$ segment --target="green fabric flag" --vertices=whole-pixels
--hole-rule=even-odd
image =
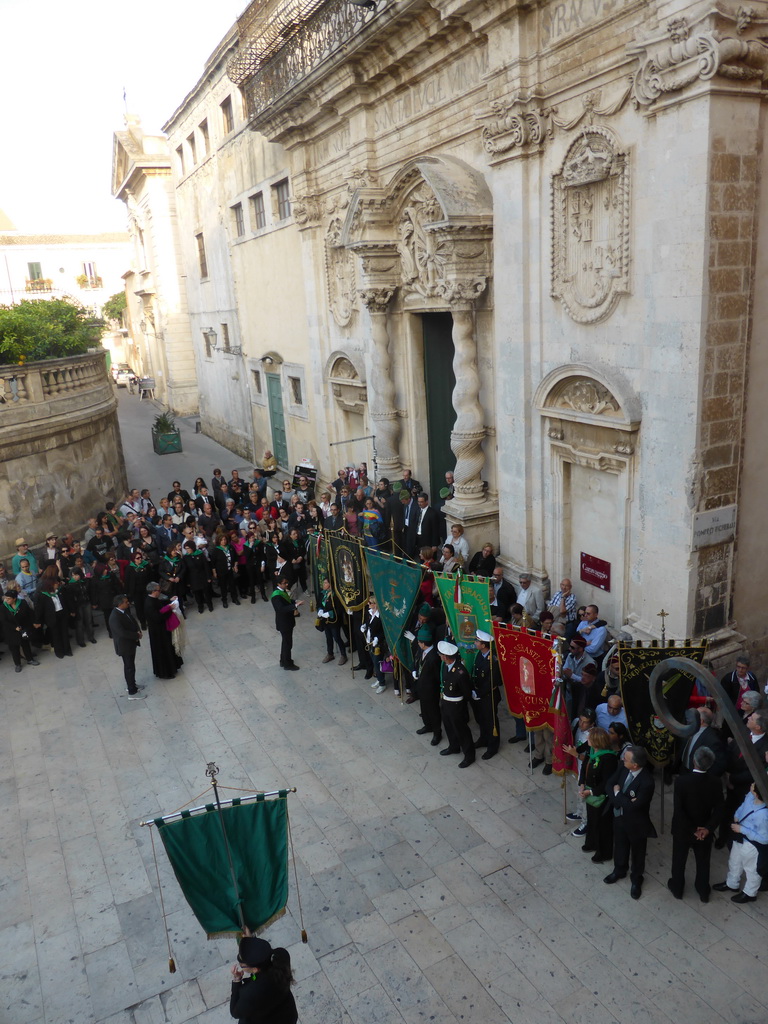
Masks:
[[[450,627],[454,642],[459,648],[464,665],[471,674],[476,656],[475,637],[476,630],[481,629],[493,635],[489,596],[489,580],[484,577],[467,576],[435,572],[434,576],[440,598]]]
[[[322,593],[322,582],[326,579],[331,579],[328,557],[328,543],[321,530],[310,534],[307,539],[313,586],[313,591],[318,604]]]
[[[373,591],[377,601],[388,646],[409,671],[413,669],[413,655],[411,645],[403,635],[411,617],[423,578],[422,571],[418,565],[390,554],[368,548],[367,563]]]
[[[156,818],[155,823],[182,891],[198,921],[210,938],[242,932],[238,907],[238,893],[246,926],[258,933],[285,913],[288,891],[287,819],[286,796],[282,794],[279,798],[234,805],[217,810],[215,804],[207,805],[206,811],[194,815],[184,812],[181,819],[168,823]],[[237,887],[236,891],[226,845],[231,856]]]

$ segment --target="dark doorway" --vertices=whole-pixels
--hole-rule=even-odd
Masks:
[[[452,336],[453,319],[449,312],[422,314],[423,328],[427,423],[427,439],[429,455],[429,489],[431,505],[440,505],[439,492],[445,484],[444,473],[455,468],[455,457],[450,447],[451,433],[457,416],[453,405],[453,391],[456,383],[453,369],[454,347]]]

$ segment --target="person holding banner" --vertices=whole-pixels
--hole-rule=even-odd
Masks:
[[[498,721],[498,709],[500,701],[499,685],[501,677],[496,654],[491,650],[492,636],[483,630],[476,630],[475,646],[478,652],[474,664],[472,674],[472,708],[474,716],[480,728],[480,736],[474,744],[475,749],[486,748],[482,756],[485,761],[498,754],[500,741]]]
[[[297,1024],[298,1018],[296,1003],[290,988],[294,981],[290,956],[287,950],[281,947],[273,949],[268,941],[255,936],[245,936],[240,940],[236,965],[231,968],[232,984],[230,1003],[230,1015],[242,1024]]]
[[[442,719],[449,745],[440,751],[441,755],[457,754],[461,751],[465,755],[458,767],[465,768],[475,762],[475,749],[468,723],[469,719],[469,703],[471,699],[471,683],[469,675],[458,657],[458,647],[450,641],[444,640],[438,644],[438,650],[442,663],[440,676],[441,712]]]
[[[365,640],[367,650],[373,666],[374,681],[371,685],[377,694],[383,693],[386,688],[385,674],[382,668],[382,663],[388,656],[388,650],[385,637],[383,624],[380,616],[376,597],[370,596],[368,604],[360,630]],[[370,677],[366,673],[366,678]]]
[[[318,619],[322,622],[326,640],[326,648],[327,652],[321,663],[325,664],[334,661],[334,642],[338,648],[339,654],[338,665],[342,666],[347,663],[346,648],[342,639],[340,618],[337,604],[333,592],[330,579],[326,577],[321,584],[322,589],[317,614]]]
[[[276,587],[271,596],[271,602],[275,612],[275,628],[281,635],[282,640],[280,658],[280,665],[285,670],[298,671],[299,667],[292,661],[292,644],[295,619],[298,614],[298,607],[302,605],[302,601],[297,602],[292,599],[289,593],[291,582],[286,576],[282,575],[277,581]]]

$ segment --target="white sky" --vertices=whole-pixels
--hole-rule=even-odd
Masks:
[[[112,133],[123,128],[123,89],[125,85],[129,112],[138,114],[148,132],[158,132],[202,74],[204,63],[249,1],[243,0],[79,0],[75,3],[49,0],[0,0],[0,205],[20,233],[83,233],[126,230],[125,207],[110,195]]]

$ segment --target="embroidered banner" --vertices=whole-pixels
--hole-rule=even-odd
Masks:
[[[478,629],[491,633],[492,629],[489,596],[489,583],[488,578],[435,572],[434,576],[438,591],[454,641],[460,650],[462,661],[471,675],[477,650],[475,646],[475,634]]]
[[[346,613],[362,609],[366,603],[368,596],[367,575],[360,541],[344,533],[327,532],[325,536],[328,542],[330,554],[329,560],[332,568],[332,579],[334,590]]]
[[[368,548],[366,555],[367,565],[373,591],[376,597],[388,646],[410,672],[413,668],[413,656],[410,643],[402,636],[411,617],[423,578],[422,570],[417,564],[392,555]]]
[[[706,645],[677,644],[671,642],[663,647],[645,647],[619,643],[618,649],[619,659],[620,689],[633,742],[645,748],[650,759],[657,767],[669,764],[674,756],[675,737],[667,730],[656,714],[651,701],[649,683],[651,672],[657,664],[669,658],[683,656],[701,664],[706,650]],[[677,720],[683,720],[695,682],[692,675],[672,670],[664,681],[663,690],[669,707]]]
[[[523,718],[529,731],[554,727],[553,712],[549,702],[553,691],[554,667],[553,642],[550,635],[494,622],[493,627],[501,673],[510,712],[514,717]]]
[[[558,775],[568,772],[578,775],[579,767],[579,762],[577,757],[564,751],[563,746],[573,746],[573,734],[563,697],[561,685],[556,685],[553,691],[551,701],[554,734],[553,741],[553,772]]]

